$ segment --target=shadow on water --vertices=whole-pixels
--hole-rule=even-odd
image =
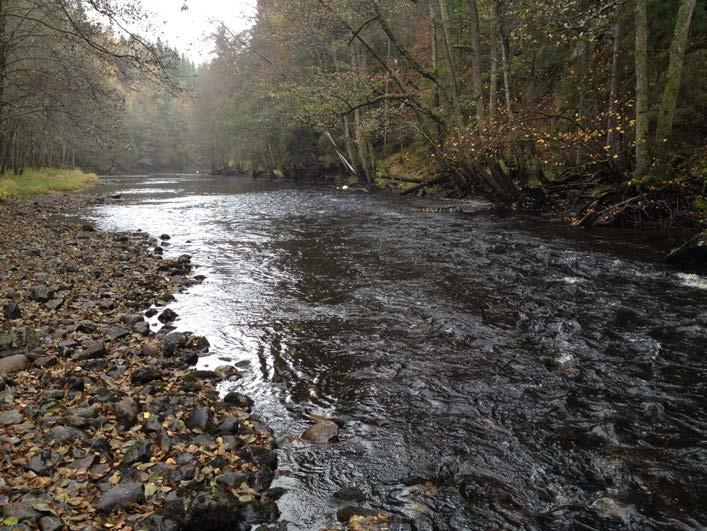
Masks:
[[[416,211],[424,200],[346,194],[330,188],[283,185],[269,181],[188,176],[115,178],[105,189],[125,191],[121,201],[89,212],[103,228],[172,234],[170,254],[190,253],[209,279],[180,297],[174,306],[186,328],[210,338],[214,354],[204,366],[234,363],[246,373],[238,387],[255,398],[258,411],[281,437],[279,486],[289,489],[279,505],[292,530],[327,526],[339,505],[331,496],[342,487],[357,486],[365,492],[369,506],[413,518],[418,529],[695,529],[706,523],[705,370],[707,278],[674,273],[656,260],[665,244],[655,244],[639,233],[588,231],[521,218],[507,219]],[[318,415],[334,418],[343,425],[339,443],[309,446],[295,438]]]

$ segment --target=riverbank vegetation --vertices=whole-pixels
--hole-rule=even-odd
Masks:
[[[204,117],[202,133],[212,164],[295,176],[323,173],[332,165],[357,177],[361,186],[374,189],[376,181],[408,158],[419,161],[423,152],[420,176],[435,182],[445,181],[455,195],[481,195],[500,206],[549,210],[558,215],[568,214],[582,224],[607,223],[642,224],[660,221],[698,222],[695,202],[704,193],[706,72],[705,35],[707,12],[693,0],[582,1],[428,0],[415,2],[366,0],[260,0],[253,30],[236,36],[223,26],[215,38],[217,58],[200,71],[196,96]],[[397,164],[383,163],[393,157]]]
[[[0,201],[14,197],[48,193],[56,191],[70,191],[82,189],[91,183],[97,181],[97,175],[90,173],[85,173],[80,170],[42,169],[26,169],[22,174],[16,175],[13,171],[0,175]]]
[[[585,225],[698,225],[703,222],[706,190],[707,9],[693,0],[563,0],[551,3],[539,0],[258,0],[251,29],[235,34],[225,21],[213,31],[214,58],[197,67],[170,48],[124,30],[148,17],[132,3],[4,0],[0,4],[0,130],[2,171],[21,172],[24,167],[80,167],[103,172],[207,169],[213,172],[292,178],[314,178],[345,173],[369,191],[381,186],[420,194],[436,189],[447,196],[482,196],[500,208],[532,210]],[[199,10],[199,3],[186,1],[178,9]]]

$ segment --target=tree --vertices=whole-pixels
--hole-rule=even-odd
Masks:
[[[648,61],[648,27],[647,0],[635,0],[635,10],[636,32],[635,58],[636,88],[635,92],[636,108],[636,129],[635,140],[636,174],[640,177],[646,176],[649,165],[648,123],[649,117],[647,59]]]
[[[697,0],[681,0],[675,26],[675,30],[670,49],[670,57],[662,99],[660,107],[656,132],[656,143],[667,141],[671,135],[674,119],[676,106],[681,83],[685,52],[685,48],[689,32],[690,23],[695,6]]]

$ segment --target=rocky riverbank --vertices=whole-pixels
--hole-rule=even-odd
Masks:
[[[194,371],[192,367],[209,349],[208,339],[173,331],[174,312],[165,308],[172,294],[204,279],[193,275],[189,256],[163,260],[158,242],[143,233],[104,233],[62,216],[106,199],[88,194],[51,196],[0,203],[0,441],[3,457],[0,463],[0,524],[16,528],[69,529],[245,529],[277,519],[276,491],[269,489],[277,463],[272,432],[250,413],[251,399],[233,392],[221,400],[215,386],[221,381],[240,378],[234,367],[223,367],[213,371]],[[165,324],[157,333],[145,319],[145,310]]]

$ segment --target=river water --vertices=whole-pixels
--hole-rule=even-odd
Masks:
[[[234,388],[255,398],[255,412],[272,426],[280,440],[280,472],[275,484],[289,490],[278,503],[289,529],[317,529],[331,524],[339,504],[331,495],[343,487],[358,487],[367,495],[363,505],[411,518],[418,529],[699,529],[707,523],[707,463],[705,389],[707,330],[707,277],[674,272],[662,264],[659,254],[669,242],[633,232],[584,230],[527,219],[421,211],[457,203],[344,192],[334,187],[283,184],[271,181],[189,175],[113,177],[101,186],[122,192],[122,201],[87,212],[102,228],[172,235],[166,255],[190,254],[208,280],[178,296],[172,307],[180,316],[177,326],[209,338],[214,355],[200,363],[206,368],[233,362],[245,375]],[[343,426],[337,443],[313,446],[296,438],[319,417],[335,418]]]

